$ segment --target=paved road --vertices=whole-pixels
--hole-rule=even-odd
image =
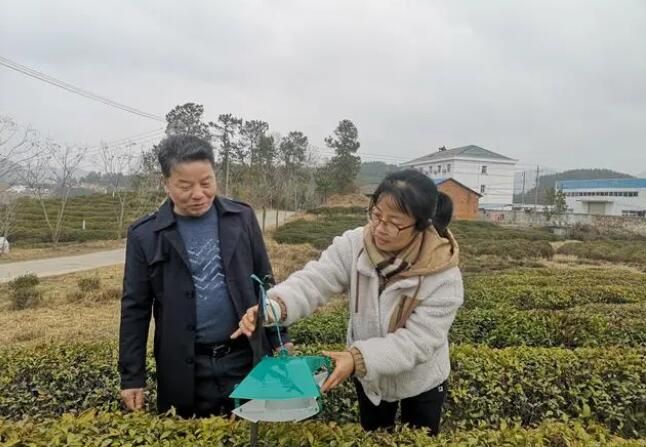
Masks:
[[[80,255],[52,258],[11,263],[0,264],[0,283],[9,281],[19,276],[30,273],[34,273],[41,277],[57,275],[93,269],[123,263],[125,258],[125,249],[117,249],[115,250],[103,251]],[[266,219],[266,229],[270,229],[275,226],[276,218],[276,212],[268,209]],[[283,223],[287,217],[294,213],[281,211],[279,214],[279,224]],[[262,226],[262,218],[261,213],[257,213]]]

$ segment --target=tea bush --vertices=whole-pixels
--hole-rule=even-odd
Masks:
[[[234,421],[217,417],[206,419],[181,419],[171,416],[157,416],[144,413],[134,413],[102,412],[90,411],[77,416],[69,415],[39,423],[0,421],[0,444],[8,446],[62,446],[75,445],[87,447],[105,447],[184,446],[189,447],[238,446],[250,445],[250,425],[244,421]],[[512,424],[495,431],[482,429],[441,433],[437,438],[430,438],[422,431],[401,427],[392,432],[364,432],[358,424],[329,424],[312,421],[297,423],[261,423],[259,429],[258,446],[299,447],[303,446],[318,447],[340,446],[349,447],[415,446],[420,447],[447,447],[456,445],[470,447],[490,446],[531,447],[595,446],[602,447],[637,447],[646,445],[643,441],[619,438],[609,433],[604,427],[592,423],[548,421],[531,430]]]
[[[517,422],[525,426],[534,426],[549,418],[593,420],[606,425],[611,431],[628,436],[644,436],[646,432],[646,368],[646,349],[612,347],[575,349],[515,347],[497,350],[482,346],[460,345],[451,348],[452,370],[444,423],[448,429],[497,428],[506,423]],[[53,345],[21,350],[0,351],[0,418],[16,420],[26,417],[39,419],[58,416],[66,412],[79,413],[86,410],[113,411],[119,408],[116,346],[109,344],[91,345]],[[356,398],[351,383],[347,382],[325,397],[321,420],[340,422],[356,421]],[[299,351],[310,354],[328,350],[344,349],[342,345],[303,345]],[[151,375],[147,395],[147,403],[150,410],[154,402],[154,368],[150,362]]]

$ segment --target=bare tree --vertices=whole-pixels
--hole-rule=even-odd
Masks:
[[[24,182],[33,192],[41,207],[50,234],[51,240],[55,247],[58,245],[62,231],[65,211],[73,185],[74,175],[85,155],[87,149],[68,146],[62,146],[49,140],[42,141],[36,156],[31,158],[23,165],[22,174]],[[55,216],[51,216],[47,206],[46,201],[51,194],[60,198]]]
[[[142,148],[139,159],[135,164],[133,174],[134,182],[133,187],[135,194],[136,214],[139,216],[144,215],[157,209],[160,205],[164,196],[164,192],[162,186],[162,173],[156,158],[157,152],[153,146],[152,150],[148,149]]]
[[[0,178],[2,182],[0,188],[0,236],[4,238],[0,250],[0,255],[4,253],[5,242],[13,228],[16,210],[18,204],[17,197],[14,187],[19,178],[19,165],[29,160],[35,156],[34,150],[38,136],[37,132],[29,127],[20,126],[10,117],[0,114]]]
[[[117,223],[117,228],[116,235],[119,240],[123,237],[125,222],[125,215],[129,200],[132,196],[127,183],[134,161],[134,155],[127,152],[129,148],[134,147],[134,142],[123,147],[113,147],[103,144],[100,153],[104,171],[109,183],[109,187],[113,197],[117,199],[114,209]]]
[[[13,225],[15,221],[16,210],[19,202],[14,198],[10,192],[4,191],[0,194],[2,197],[3,203],[0,204],[0,235],[2,238],[0,244],[0,257],[6,252],[8,245],[7,241],[10,234],[13,229]]]
[[[0,115],[0,177],[6,181],[7,176],[11,177],[12,181],[15,177],[15,170],[18,165],[27,161],[36,156],[35,148],[37,147],[38,135],[36,131],[28,127],[19,126],[13,119],[7,116]]]

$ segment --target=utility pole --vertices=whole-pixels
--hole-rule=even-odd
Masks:
[[[524,210],[525,202],[525,195],[526,175],[526,171],[523,171],[522,176],[522,184],[521,203],[521,209]]]
[[[535,192],[535,199],[534,210],[535,214],[537,214],[538,200],[538,190],[540,182],[540,166],[537,165],[536,177]]]
[[[521,208],[520,210],[521,220],[524,215],[525,211],[525,195],[526,175],[526,171],[522,171],[522,181],[521,202]],[[518,210],[513,210],[514,222],[515,223],[519,222],[518,221]]]

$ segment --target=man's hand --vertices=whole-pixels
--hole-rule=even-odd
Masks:
[[[126,407],[130,411],[136,411],[144,409],[144,388],[136,388],[134,389],[129,389],[121,390],[121,398]]]
[[[334,388],[340,384],[353,374],[355,367],[354,359],[351,353],[347,351],[339,352],[325,352],[324,350],[323,355],[329,357],[333,360],[335,365],[332,373],[325,382],[320,390],[324,393]]]

